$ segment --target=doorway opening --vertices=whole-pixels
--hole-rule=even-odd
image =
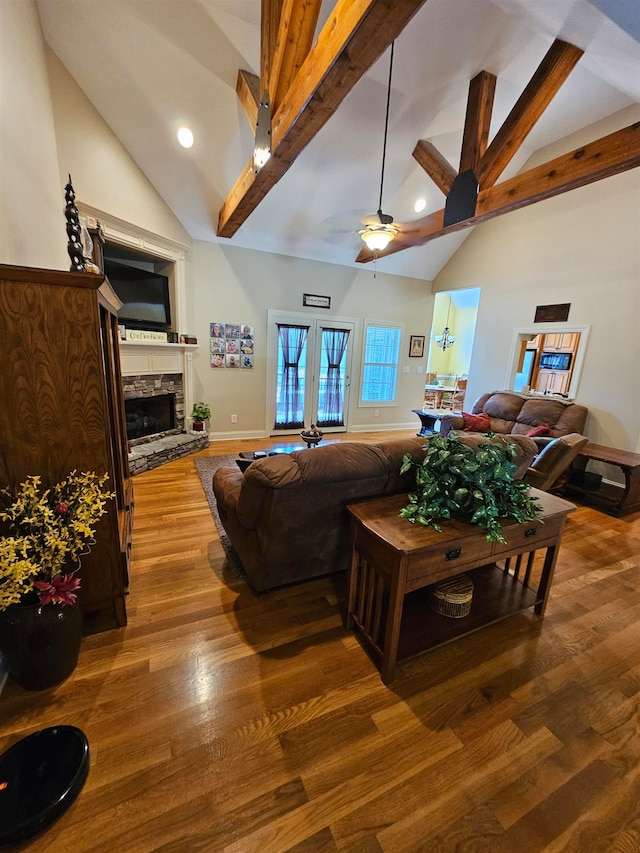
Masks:
[[[425,405],[430,409],[440,409],[462,408],[467,379],[470,369],[481,289],[477,288],[440,292],[435,294],[433,318],[429,344],[425,382]]]
[[[554,395],[575,400],[579,383],[590,327],[586,326],[563,326],[559,328],[557,324],[515,330],[509,359],[506,387],[518,392],[542,395]]]

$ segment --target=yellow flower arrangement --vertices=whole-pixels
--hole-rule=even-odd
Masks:
[[[0,491],[0,610],[5,610],[8,606],[34,599],[44,605],[49,603],[74,604],[76,599],[75,591],[80,587],[80,580],[75,576],[80,566],[79,559],[86,547],[94,544],[95,524],[107,512],[106,502],[115,495],[103,489],[108,477],[107,473],[100,477],[92,472],[77,473],[74,469],[65,479],[48,489],[41,491],[41,476],[30,476],[15,489],[6,488]]]

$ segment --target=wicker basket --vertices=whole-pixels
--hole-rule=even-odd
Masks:
[[[461,574],[430,587],[429,602],[433,610],[444,616],[454,618],[461,618],[467,616],[470,612],[473,593],[473,582],[468,576]]]

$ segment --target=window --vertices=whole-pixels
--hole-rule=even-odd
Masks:
[[[361,404],[390,403],[395,402],[400,348],[401,328],[369,324],[366,328],[362,378]]]

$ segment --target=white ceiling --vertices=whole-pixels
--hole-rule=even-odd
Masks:
[[[253,151],[253,134],[235,93],[238,68],[259,73],[260,0],[37,0],[45,39],[194,240],[214,241],[219,209]],[[396,41],[382,210],[405,222],[419,217],[412,211],[416,197],[425,196],[428,204],[421,217],[444,206],[444,197],[410,155],[418,139],[429,140],[458,169],[469,81],[482,69],[498,75],[491,136],[498,130],[556,36],[585,49],[585,53],[503,176],[515,174],[534,151],[640,100],[640,0],[434,0],[428,0]],[[389,55],[388,50],[346,97],[335,114],[231,240],[223,243],[351,266],[362,244],[357,234],[363,217],[378,208]],[[468,235],[467,230],[377,261],[379,270],[432,280]],[[187,152],[178,145],[174,132],[185,123],[195,132],[195,146]],[[335,3],[324,0],[320,26]]]

